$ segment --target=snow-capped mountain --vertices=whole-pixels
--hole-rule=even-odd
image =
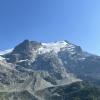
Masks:
[[[48,89],[59,90],[62,86],[67,87],[71,84],[77,83],[81,83],[82,81],[86,81],[93,82],[96,84],[100,85],[100,57],[98,56],[93,55],[83,51],[80,46],[75,45],[67,41],[60,41],[49,43],[42,43],[34,41],[32,41],[26,40],[19,44],[13,49],[8,50],[0,52],[0,92],[3,93],[7,93],[7,95],[5,94],[8,98],[13,98],[9,100],[66,100],[64,99],[59,99],[60,95],[56,95],[58,99],[49,99],[44,97],[46,93],[42,90],[48,91],[48,96],[51,97],[51,91]],[[20,99],[21,96],[18,94],[25,95],[22,93],[27,93],[27,97],[25,98],[31,98],[29,99]],[[2,97],[2,95],[0,96],[4,99],[2,100],[8,100],[8,99]],[[17,99],[13,99],[17,96]],[[11,94],[8,93],[9,90]],[[42,95],[41,92],[41,90],[42,91]]]

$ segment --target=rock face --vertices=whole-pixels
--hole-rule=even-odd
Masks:
[[[0,56],[0,99],[5,100],[65,100],[67,99],[72,100],[76,100],[71,98],[67,96],[60,96],[68,92],[67,89],[65,92],[64,88],[69,88],[71,84],[75,84],[75,89],[77,86],[76,82],[77,83],[79,84],[83,81],[87,81],[92,82],[98,85],[100,85],[100,57],[95,55],[90,54],[83,51],[80,46],[77,46],[67,41],[60,41],[52,43],[42,43],[34,41],[25,40],[14,48],[12,51],[4,53]],[[72,87],[72,92],[74,92],[74,91]],[[49,98],[45,97],[47,95]]]
[[[41,43],[34,41],[24,40],[22,43],[16,46],[12,53],[14,54],[17,53],[21,53],[19,54],[23,53],[21,54],[25,53],[23,54],[29,54],[30,53],[34,50],[38,49],[41,45]]]
[[[99,100],[100,98],[100,90],[94,87],[95,86],[90,86],[89,84],[82,82],[75,82],[77,83],[73,83],[69,85],[65,85],[56,87],[52,87],[42,90],[38,91],[35,93],[36,95],[41,97],[42,100]]]
[[[12,54],[9,54],[5,57],[10,58],[9,61],[13,63],[19,60],[23,60],[30,59],[28,60],[32,59],[33,55],[34,57],[34,51],[36,51],[41,45],[41,43],[33,41],[25,40],[21,43],[22,44],[17,45],[11,53]]]

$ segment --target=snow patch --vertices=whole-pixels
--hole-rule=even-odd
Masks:
[[[27,59],[23,60],[19,60],[18,62],[24,62],[29,60]]]
[[[41,48],[38,49],[38,51],[41,55],[41,53],[45,53],[53,51],[57,53],[62,49],[62,48],[67,47],[68,43],[64,41],[58,41],[58,42],[44,43],[43,42]]]
[[[0,56],[0,61],[2,61],[6,58],[4,58]]]
[[[0,55],[3,55],[9,53],[13,51],[13,49],[7,49],[9,50],[0,51]]]

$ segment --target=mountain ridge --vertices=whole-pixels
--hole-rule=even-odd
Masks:
[[[19,94],[14,92],[21,92],[23,96],[23,92],[26,91],[34,97],[31,98],[35,98],[32,100],[41,100],[39,95],[35,94],[38,92],[36,91],[41,91],[46,90],[47,92],[49,88],[56,89],[56,87],[58,87],[57,91],[63,86],[65,86],[65,88],[70,86],[70,84],[83,83],[81,82],[87,81],[90,83],[96,84],[96,85],[100,86],[100,70],[99,72],[100,66],[100,57],[95,55],[93,55],[84,51],[83,51],[81,47],[73,44],[67,41],[60,41],[48,43],[42,43],[35,41],[24,40],[23,42],[17,45],[14,49],[10,50],[7,50],[10,52],[2,53],[3,55],[0,56],[0,89],[1,93],[10,91],[16,94],[11,96],[18,96],[17,99],[20,98]],[[50,93],[48,94],[50,97],[51,98],[51,91],[49,91]],[[48,100],[50,99],[45,98],[42,100]],[[57,98],[61,98],[61,96],[57,96]],[[17,100],[12,97],[13,99],[11,100]],[[57,99],[60,100],[66,100],[64,99]],[[42,97],[46,95],[41,95],[43,96]]]

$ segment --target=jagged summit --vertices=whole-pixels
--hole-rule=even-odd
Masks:
[[[16,62],[16,61],[29,59],[33,60],[34,59],[39,55],[45,54],[48,53],[53,52],[57,54],[60,52],[65,51],[66,51],[70,54],[72,55],[76,53],[77,51],[80,52],[82,51],[80,47],[70,43],[70,42],[66,40],[64,41],[60,41],[44,43],[39,42],[35,41],[25,40],[19,44],[13,49],[8,53],[7,54],[5,53],[4,57],[9,58],[8,61],[12,62]]]
[[[26,52],[30,52],[34,49],[36,49],[41,46],[41,43],[39,42],[34,41],[24,40],[24,41],[15,47],[12,53],[17,53],[18,52],[22,53]]]
[[[16,46],[15,48],[6,50],[4,51],[0,51],[0,55],[4,55],[8,53],[13,53],[11,54],[20,53],[27,53],[25,52],[29,53],[33,51],[39,50],[37,51],[40,52],[44,53],[52,51],[59,52],[60,50],[60,49],[71,46],[73,45],[68,41],[67,40],[61,41],[51,42],[43,43],[35,41],[31,41],[27,39],[25,40]]]
[[[32,55],[34,51],[39,54],[41,54],[48,53],[52,51],[56,53],[60,52],[62,49],[67,49],[69,51],[73,51],[73,50],[75,47],[76,46],[67,41],[60,41],[44,43],[39,42],[35,41],[25,40],[19,44],[13,49],[11,53],[14,54],[21,54],[28,55]]]

